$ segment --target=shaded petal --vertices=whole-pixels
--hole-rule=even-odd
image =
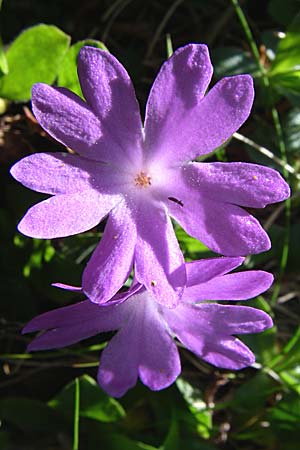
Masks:
[[[32,94],[32,108],[35,116],[40,124],[52,137],[66,146],[76,151],[84,156],[88,156],[92,159],[99,160],[103,159],[100,151],[102,132],[99,120],[84,101],[81,100],[78,96],[64,88],[52,87],[41,83],[33,85]]]
[[[184,171],[184,176],[188,184],[196,188],[205,196],[216,200],[244,206],[262,208],[269,204],[279,202],[289,197],[290,193],[290,188],[280,174],[275,170],[264,166],[248,163],[243,163],[239,162],[235,163],[194,163],[186,165]]]
[[[194,124],[192,120],[194,114],[196,114],[202,99],[211,79],[213,69],[211,64],[207,45],[190,44],[177,50],[163,65],[152,87],[146,107],[145,132],[146,149],[149,155],[163,152],[168,159],[176,159],[185,160],[187,154],[195,154],[195,150],[201,150],[201,142],[191,136]],[[201,128],[201,122],[196,125]],[[193,120],[198,121],[198,117]]]
[[[245,121],[248,117],[253,103],[254,93],[252,78],[248,75],[239,75],[232,77],[224,78],[215,85],[206,96],[202,98],[204,90],[211,77],[211,68],[207,48],[203,46],[192,44],[178,50],[163,66],[152,88],[147,105],[145,128],[147,152],[152,153],[164,151],[165,159],[170,162],[183,162],[207,153],[222,145]],[[197,84],[200,77],[200,89]]]
[[[268,250],[271,245],[269,238],[267,234],[257,220],[247,212],[237,206],[207,198],[181,185],[181,189],[175,195],[182,200],[183,206],[177,204],[173,202],[168,203],[169,212],[188,234],[198,239],[213,251],[229,256],[239,256],[257,253]]]
[[[203,350],[200,357],[207,362],[217,367],[232,370],[239,370],[252,365],[255,361],[255,356],[249,348],[241,341],[237,338],[232,336],[220,337],[218,341],[210,342],[205,342]]]
[[[88,300],[73,305],[61,308],[48,312],[36,317],[27,324],[23,329],[23,333],[27,333],[45,329],[49,330],[38,336],[28,345],[28,351],[32,351],[64,347],[78,342],[99,333],[118,329],[126,318],[128,311],[126,303],[105,308],[100,308]]]
[[[138,212],[137,223],[137,240],[135,252],[135,276],[137,280],[146,287],[148,291],[152,293],[158,302],[170,307],[175,307],[182,295],[186,280],[186,273],[183,256],[177,241],[170,218],[169,218],[163,208],[148,204],[141,204]]]
[[[101,194],[92,190],[88,190],[74,194],[54,196],[36,205],[29,209],[21,221],[18,226],[19,231],[24,234],[31,237],[49,239],[68,236],[86,231],[97,225],[122,198],[117,195],[109,195]]]
[[[187,281],[187,287],[201,284],[213,279],[218,276],[224,275],[242,264],[245,258],[241,257],[219,257],[217,258],[209,258],[190,262],[186,263]]]
[[[273,279],[273,275],[267,272],[261,271],[245,271],[216,277],[202,284],[196,285],[186,288],[184,295],[184,300],[193,302],[207,300],[246,300],[255,297],[268,289],[272,285]]]
[[[138,359],[139,355],[138,351],[139,347],[140,337],[137,333],[135,320],[132,316],[127,323],[110,341],[102,353],[97,378],[99,385],[110,395],[116,397],[120,397],[126,393],[128,389],[132,388],[136,384],[138,376]]]
[[[136,225],[131,215],[130,209],[123,203],[122,203],[110,213],[101,241],[94,252],[85,269],[83,275],[82,284],[83,290],[91,301],[100,304],[102,304],[110,300],[123,285],[130,273],[133,263],[133,258],[136,240]]]
[[[176,346],[171,337],[166,331],[164,323],[158,313],[154,301],[148,298],[147,292],[143,297],[139,296],[135,299],[136,305],[133,306],[131,318],[110,342],[103,352],[100,363],[98,375],[98,381],[101,387],[112,396],[119,397],[126,393],[127,390],[134,386],[139,375],[144,384],[153,390],[159,390],[168,386],[173,383],[181,371],[179,355]]]
[[[56,287],[60,289],[67,290],[73,292],[82,292],[82,287],[70,285],[63,283],[58,282],[56,283],[52,283],[51,286]]]
[[[260,310],[253,308],[241,306],[226,306],[215,304],[202,304],[197,306],[185,305],[179,305],[179,307],[173,310],[163,309],[163,313],[171,329],[181,342],[190,350],[203,359],[219,367],[231,369],[240,369],[254,362],[254,356],[250,350],[241,342],[237,338],[230,336],[233,334],[239,334],[260,332],[272,326],[272,319],[267,314]]]
[[[110,135],[112,140],[116,141],[121,150],[131,161],[141,157],[142,125],[140,115],[139,107],[130,78],[125,69],[118,61],[115,57],[108,52],[92,47],[85,46],[81,49],[78,59],[78,72],[82,91],[87,102],[91,108],[100,120],[103,129],[107,135]]]

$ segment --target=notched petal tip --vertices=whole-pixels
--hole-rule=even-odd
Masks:
[[[253,80],[250,75],[235,75],[237,76],[223,78],[218,84],[222,86],[222,92],[225,99],[229,104],[236,107],[238,112],[240,105],[243,109],[244,114],[249,114],[253,103],[254,97],[254,89]]]
[[[201,44],[191,43],[179,48],[171,55],[170,59],[176,57],[181,54],[189,54],[189,57],[186,62],[188,67],[190,68],[194,67],[198,67],[202,69],[209,68],[211,71],[212,69],[211,61],[208,46],[205,44]],[[182,67],[183,71],[186,68]]]
[[[39,95],[41,90],[43,90],[45,88],[50,87],[47,84],[43,83],[36,83],[32,85],[31,92],[31,101],[34,101],[35,97]]]
[[[78,61],[79,59],[83,61],[84,61],[95,54],[99,55],[99,54],[103,55],[104,54],[109,54],[109,52],[103,49],[86,45],[81,48],[78,54]]]

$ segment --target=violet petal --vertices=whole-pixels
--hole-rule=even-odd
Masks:
[[[91,301],[100,304],[104,303],[110,300],[124,284],[128,277],[132,268],[134,252],[136,241],[136,228],[129,209],[123,202],[110,213],[102,238],[87,265],[83,274],[82,284],[83,290]]]
[[[68,195],[61,195],[52,197],[31,207],[27,212],[21,221],[18,226],[19,231],[27,236],[44,239],[49,239],[68,236],[86,231],[96,226],[109,212],[113,207],[121,201],[120,195],[105,195],[90,189],[90,190]]]

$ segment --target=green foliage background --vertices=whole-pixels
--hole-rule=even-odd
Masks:
[[[95,450],[208,450],[225,449],[298,450],[300,437],[300,330],[299,326],[300,256],[299,222],[300,136],[300,0],[246,0],[239,3],[235,0],[143,0],[86,0],[36,1],[4,0],[0,14],[0,157],[1,168],[0,227],[1,250],[0,255],[0,322],[0,391],[0,449],[7,450]],[[64,350],[31,354],[25,352],[30,338],[20,335],[21,327],[36,314],[78,300],[74,294],[60,291],[49,285],[56,281],[79,285],[82,271],[102,233],[103,226],[78,236],[50,241],[29,239],[17,233],[16,225],[28,207],[44,197],[23,187],[9,177],[9,167],[20,158],[33,152],[63,150],[36,123],[30,111],[30,90],[34,82],[56,83],[81,94],[76,75],[76,55],[85,43],[110,50],[126,66],[133,80],[143,109],[151,84],[160,65],[174,49],[189,42],[204,42],[210,46],[215,72],[213,83],[223,76],[250,72],[255,79],[256,97],[251,117],[236,135],[207,159],[211,161],[247,161],[261,163],[280,170],[292,188],[292,200],[254,212],[269,232],[272,240],[272,251],[247,258],[245,267],[273,271],[276,281],[269,293],[247,302],[270,313],[276,325],[270,331],[242,339],[255,351],[257,362],[253,367],[235,373],[216,369],[199,360],[184,349],[180,349],[184,371],[176,384],[161,392],[152,392],[139,384],[118,402],[102,392],[94,381],[100,353],[111,335],[101,335]],[[205,247],[177,228],[177,235],[187,260],[212,255]]]

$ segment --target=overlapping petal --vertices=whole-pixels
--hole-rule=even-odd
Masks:
[[[124,319],[124,305],[117,308],[114,306],[102,309],[88,300],[76,304],[51,311],[38,316],[28,323],[23,329],[23,333],[27,333],[43,329],[48,330],[36,337],[28,346],[28,351],[33,351],[64,347],[73,344],[102,332],[118,329],[121,325]]]
[[[217,258],[210,258],[199,260],[193,261],[186,264],[187,280],[187,287],[201,284],[206,283],[213,278],[221,276],[227,273],[241,265],[245,259],[242,257],[219,257]]]
[[[101,387],[112,396],[119,397],[136,384],[139,375],[143,383],[153,390],[159,390],[168,386],[173,383],[181,371],[179,355],[176,346],[171,337],[167,332],[155,306],[144,293],[135,299],[136,305],[132,305],[132,313],[130,318],[109,344],[103,352],[98,373],[98,381]]]
[[[86,231],[97,225],[109,212],[113,207],[121,201],[121,197],[117,195],[100,194],[99,192],[90,189],[85,191],[73,194],[55,196],[37,204],[28,210],[18,226],[19,231],[28,236],[39,238],[49,239],[68,236]]]
[[[150,154],[161,152],[158,158],[173,162],[182,162],[193,159],[211,151],[223,144],[244,122],[248,118],[253,102],[254,94],[252,77],[246,75],[242,75],[226,78],[217,83],[203,99],[203,95],[211,78],[212,70],[208,53],[207,47],[203,45],[190,44],[176,51],[172,56],[162,67],[152,87],[147,106],[145,126],[146,142],[146,151]]]
[[[255,218],[238,206],[211,199],[192,190],[184,187],[178,180],[178,186],[176,195],[181,201],[182,205],[169,201],[168,206],[169,212],[188,234],[198,239],[213,251],[229,256],[238,256],[259,253],[268,250],[271,244],[268,236],[259,223]]]
[[[91,301],[100,304],[104,303],[111,299],[123,285],[129,275],[133,265],[133,260],[136,241],[136,225],[130,210],[123,201],[119,206],[114,209],[110,214],[101,240],[88,263],[83,274],[82,285],[84,291]]]
[[[255,164],[237,162],[225,163],[216,162],[214,163],[197,163],[187,164],[183,172],[187,185],[196,189],[205,197],[228,203],[249,207],[262,208],[269,204],[279,202],[289,197],[290,193],[290,189],[286,182],[276,170],[263,166]]]
[[[272,319],[262,311],[250,307],[201,303],[197,305],[189,303],[188,290],[209,286],[216,280],[215,290],[222,296],[228,287],[228,277],[234,277],[240,274],[226,275],[222,274],[242,262],[240,258],[220,258],[219,267],[214,259],[210,260],[212,265],[212,273],[220,274],[210,279],[207,265],[203,264],[207,281],[187,288],[182,301],[176,308],[171,309],[157,303],[151,292],[135,281],[128,291],[116,294],[104,307],[88,301],[44,314],[34,319],[24,328],[24,332],[47,330],[33,340],[28,350],[38,350],[64,346],[101,332],[113,330],[119,330],[102,353],[98,375],[98,382],[109,394],[118,397],[134,386],[138,378],[152,390],[162,389],[172,384],[180,373],[180,360],[173,336],[177,337],[187,348],[203,359],[217,366],[237,370],[253,363],[255,355],[234,335],[260,332],[272,326]],[[266,289],[267,273],[264,280],[263,273],[258,271],[254,279],[255,272],[250,271],[247,279],[242,271],[241,283],[249,295],[254,294],[249,285],[256,283],[257,295]],[[193,271],[191,271],[193,282],[195,281]],[[71,288],[63,284],[62,288]]]
[[[219,367],[237,370],[254,363],[254,355],[245,345],[232,335],[237,334],[261,332],[272,326],[272,319],[264,312],[251,307],[221,305],[215,304],[201,304],[197,306],[187,305],[179,305],[176,309],[172,310],[163,309],[163,314],[173,332],[182,343],[190,350],[203,359]]]
[[[192,302],[207,300],[244,300],[253,298],[270,288],[273,281],[273,277],[270,273],[263,271],[246,271],[216,277],[202,284],[187,287],[184,293],[184,300]]]
[[[119,147],[119,153],[125,155],[129,160],[134,162],[141,161],[141,156],[142,126],[139,107],[131,80],[125,69],[114,56],[109,53],[109,52],[86,46],[81,49],[78,59],[78,73],[83,94],[87,102],[90,107],[100,120],[102,128],[105,132]],[[120,158],[119,154],[114,156]]]
[[[186,273],[183,256],[178,244],[172,225],[171,221],[164,210],[150,204],[145,205],[141,203],[137,212],[137,241],[135,251],[135,274],[136,280],[145,286],[148,291],[152,293],[158,302],[170,307],[174,307],[180,300],[186,281]]]

